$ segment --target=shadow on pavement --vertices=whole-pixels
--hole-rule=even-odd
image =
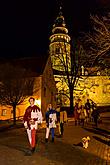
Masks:
[[[84,149],[81,145],[81,143],[77,143],[79,141],[76,136],[75,138],[75,134],[72,124],[71,127],[66,126],[67,130],[69,130],[69,128],[71,128],[64,137],[60,138],[55,137],[55,141],[53,144],[51,141],[51,136],[48,143],[45,143],[45,129],[43,130],[38,131],[39,144],[37,147],[39,150],[30,157],[25,156],[25,152],[29,151],[27,135],[25,129],[16,129],[1,133],[0,134],[0,149],[1,159],[5,162],[1,164],[16,165],[20,164],[21,159],[23,164],[23,165],[30,164],[32,164],[32,161],[35,161],[35,164],[41,165],[45,164],[46,165],[52,164],[57,165],[100,165],[100,162],[105,162],[105,160],[94,153],[95,147],[90,148]],[[13,153],[14,161],[14,163],[10,156],[9,158],[9,153]],[[6,150],[5,154],[6,159],[1,158],[5,155],[4,152],[5,148]],[[68,142],[66,139],[68,137]],[[78,132],[76,131],[78,135],[79,131]],[[74,143],[76,142],[76,144],[72,144]],[[6,148],[4,147],[2,146],[6,146]],[[69,136],[66,135],[70,134],[69,135]],[[70,137],[71,140],[69,140]],[[76,138],[76,140],[73,139]],[[16,151],[21,151],[19,152]]]
[[[97,130],[107,134],[110,134],[110,131],[100,128],[96,127],[98,128],[94,128]]]
[[[15,125],[11,124],[10,125],[6,125],[0,126],[0,132],[9,131],[7,130],[13,129],[22,128],[23,126],[23,124],[19,124]]]
[[[85,130],[96,134],[101,135],[105,137],[109,138],[109,136],[110,132],[106,130],[96,127],[89,128],[87,127],[83,127],[84,130],[85,128]]]
[[[101,158],[97,156],[92,153],[89,153],[88,150],[84,149],[83,150],[82,143],[79,143],[71,145],[66,143],[67,142],[58,141],[54,144],[48,144],[48,145],[45,152],[47,153],[43,154],[45,153],[41,153],[42,158],[43,157],[47,157],[45,158],[50,159],[54,162],[56,161],[58,164],[59,165],[61,163],[64,165],[92,165],[96,164],[96,160],[97,160],[97,164],[100,164],[101,160],[102,161],[104,160],[102,159]],[[60,163],[58,163],[59,161]]]
[[[15,149],[19,151],[21,151],[25,153],[29,150],[29,148],[21,146],[22,145],[6,145],[7,147]]]
[[[77,165],[95,165],[93,164],[99,165],[100,163],[100,162],[104,161],[103,159],[98,156],[94,155],[94,153],[90,153],[88,149],[83,149],[81,145],[81,143],[79,143],[75,145],[68,143],[63,139],[55,138],[55,142],[53,143],[50,141],[47,143],[41,141],[44,140],[40,133],[39,134],[39,151],[33,155],[32,154],[32,159],[33,159],[37,161],[36,155],[37,156],[41,157],[41,161],[40,163],[38,162],[36,163],[41,164],[43,160],[44,161],[47,160],[49,161],[56,165]],[[30,148],[25,147],[26,143],[28,143],[29,142],[24,143],[24,141],[27,139],[23,138],[21,142],[19,136],[16,137],[16,134],[15,136],[13,135],[14,136],[13,139],[4,140],[0,142],[0,144],[8,147],[10,153],[10,148],[13,149],[23,152],[23,156],[29,149]],[[29,161],[28,159],[28,163],[31,164],[31,160],[32,162],[31,158]],[[17,157],[16,156],[16,151],[13,156]],[[16,157],[16,160],[15,165],[17,161],[18,161]],[[28,157],[25,157],[25,161],[27,158]],[[97,159],[97,163],[96,161]],[[11,165],[11,161],[10,164]]]
[[[14,126],[12,125],[4,125],[6,126],[1,126],[0,128],[0,132],[3,132],[8,130]]]
[[[72,144],[75,146],[83,147],[83,144],[80,142],[76,144]]]
[[[94,140],[95,138],[96,140],[101,142],[109,146],[110,146],[110,140],[108,141],[109,140],[105,140],[97,136],[93,136]]]
[[[16,143],[13,138],[12,141],[8,142],[10,141],[6,141],[0,142],[0,145],[6,146],[6,147],[20,151],[24,153],[24,154],[28,152],[26,151],[29,151],[29,147],[24,147],[21,142],[21,145],[18,139],[18,142]]]

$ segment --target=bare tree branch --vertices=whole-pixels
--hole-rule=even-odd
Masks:
[[[5,64],[0,66],[0,98],[0,104],[5,105],[9,105],[13,107],[13,112],[14,122],[16,122],[16,106],[20,104],[28,97],[33,94],[33,88],[35,79],[31,77],[29,77],[28,72],[24,69],[17,67],[16,68],[13,66],[9,64]]]
[[[88,63],[91,64],[91,67],[98,66],[103,70],[104,66],[105,68],[109,68],[110,64],[110,57],[107,61],[106,59],[110,54],[110,16],[108,12],[108,15],[104,17],[100,17],[96,15],[97,16],[92,16],[91,14],[90,18],[92,23],[92,31],[83,35],[82,40],[84,44],[84,47],[88,56]]]

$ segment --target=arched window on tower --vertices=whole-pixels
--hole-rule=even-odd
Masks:
[[[60,47],[56,47],[56,53],[59,54],[60,52]]]

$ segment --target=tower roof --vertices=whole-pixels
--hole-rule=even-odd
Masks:
[[[62,11],[62,7],[60,7],[59,13],[54,23],[52,32],[55,33],[68,33],[68,31],[66,27],[65,21]]]
[[[57,27],[57,26],[61,27],[65,27],[65,21],[62,11],[62,7],[60,7],[60,10],[58,15],[55,21],[55,25],[54,23],[53,27]]]

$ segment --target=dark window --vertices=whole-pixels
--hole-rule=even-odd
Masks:
[[[56,47],[56,53],[60,53],[60,47]]]

